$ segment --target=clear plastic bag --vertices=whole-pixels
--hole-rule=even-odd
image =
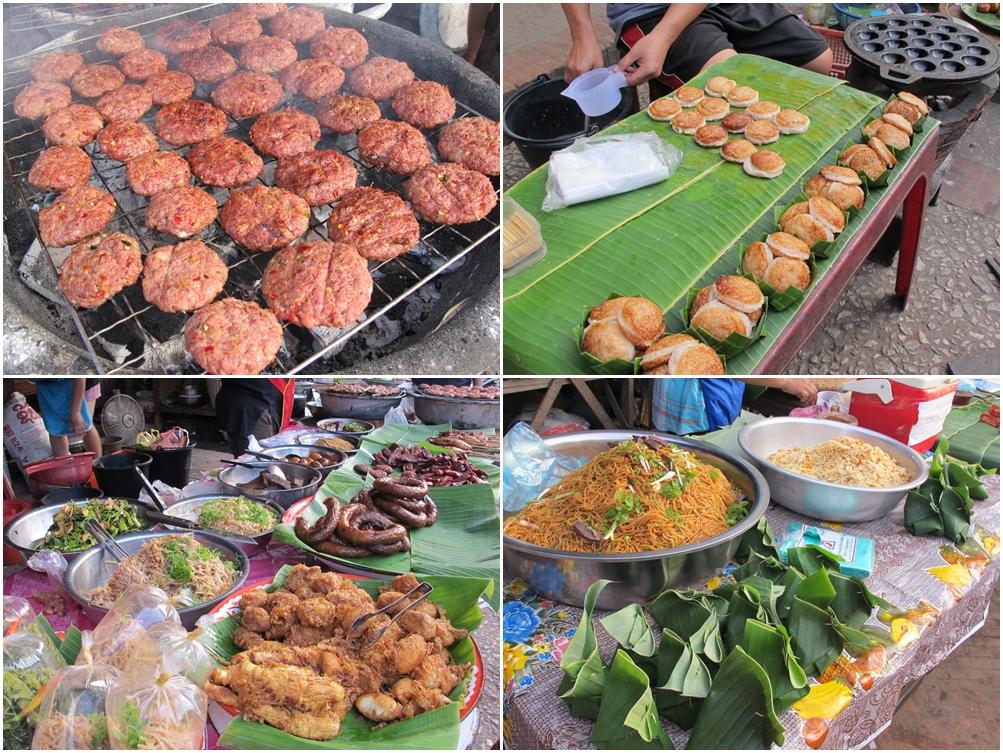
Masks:
[[[625,134],[602,134],[577,140],[570,146],[551,155],[545,196],[542,205],[543,210],[549,212],[569,206],[630,191],[665,180],[675,172],[683,158],[681,151],[651,131]]]
[[[62,656],[34,632],[20,631],[3,639],[3,737],[5,749],[28,749],[30,746],[44,687],[58,670],[65,666]]]
[[[518,511],[569,472],[576,469],[585,463],[588,458],[558,456],[527,423],[519,421],[505,436],[503,442],[503,491],[504,509],[509,512]]]
[[[82,640],[82,648],[76,664],[57,671],[47,685],[40,709],[39,716],[32,743],[32,749],[66,750],[106,749],[109,745],[105,709],[105,702],[109,689],[119,677],[119,671],[109,664],[94,661],[91,651],[91,638],[85,634]]]
[[[184,676],[163,671],[158,675],[144,677],[128,673],[113,684],[106,701],[106,713],[111,747],[115,749],[144,749],[165,750],[202,748],[207,714],[207,696],[198,686]]]
[[[3,600],[3,635],[5,636],[24,629],[35,621],[37,616],[29,602],[21,597],[4,595]]]
[[[123,671],[139,670],[148,674],[154,672],[161,655],[147,629],[166,622],[181,627],[180,618],[164,590],[148,585],[136,585],[126,590],[93,631],[93,653],[96,660],[108,663]]]
[[[214,666],[208,650],[197,639],[202,629],[197,629],[189,633],[182,625],[165,621],[149,628],[147,632],[154,646],[160,655],[164,657],[163,661],[175,671],[185,676],[199,687],[203,687]]]

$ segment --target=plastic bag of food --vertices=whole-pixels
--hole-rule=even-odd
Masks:
[[[51,645],[32,632],[19,631],[3,639],[3,740],[5,749],[29,749],[31,742],[45,685],[58,670],[66,665],[58,651],[53,651]]]
[[[24,628],[33,623],[37,616],[29,602],[21,597],[4,595],[3,600],[3,635],[6,636]]]
[[[184,627],[176,623],[165,621],[149,628],[147,632],[158,652],[171,667],[200,687],[204,685],[214,666],[209,653],[205,646],[197,640],[202,631],[198,628],[189,633]]]
[[[105,749],[109,746],[105,709],[106,696],[111,686],[119,677],[119,671],[109,664],[94,661],[90,638],[86,633],[82,639],[82,647],[76,664],[58,670],[49,681],[44,693],[32,742],[32,749],[64,750]]]
[[[683,158],[681,151],[652,132],[640,132],[624,134],[604,134],[576,140],[572,145],[551,155],[545,196],[541,208],[547,212],[573,205],[630,191],[665,180],[674,173]]]
[[[106,701],[106,713],[111,747],[115,749],[202,749],[207,710],[207,696],[198,686],[182,675],[173,673],[169,661],[165,661],[159,674],[143,676],[137,673],[127,673],[113,684]]]
[[[152,673],[161,656],[148,629],[165,622],[181,627],[180,618],[164,590],[148,585],[135,585],[126,590],[93,631],[93,653],[96,660],[105,662],[123,670],[142,667],[145,672]]]

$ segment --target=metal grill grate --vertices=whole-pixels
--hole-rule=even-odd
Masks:
[[[415,248],[398,258],[369,265],[374,282],[373,297],[361,320],[343,329],[316,328],[311,331],[283,322],[283,346],[265,373],[302,373],[335,352],[397,305],[422,307],[422,287],[445,272],[454,272],[468,261],[466,257],[499,230],[499,210],[497,206],[485,220],[461,226],[434,225],[419,218],[421,240]],[[70,315],[98,374],[131,370],[158,373],[204,373],[183,347],[183,331],[190,314],[165,313],[145,301],[138,283],[127,288],[97,309],[76,310],[59,296],[58,300]],[[37,211],[56,197],[36,189],[27,182],[27,174],[38,153],[47,146],[38,123],[18,118],[13,112],[13,100],[19,90],[31,80],[27,69],[36,53],[7,61],[4,73],[4,154],[20,200],[28,210],[38,245]],[[148,199],[131,193],[126,180],[124,164],[107,158],[94,143],[85,148],[94,162],[91,183],[114,194],[118,210],[104,232],[123,232],[138,238],[146,253],[157,246],[177,243],[177,238],[146,229],[144,215]],[[259,283],[272,253],[250,253],[231,241],[217,221],[199,236],[218,252],[230,270],[223,294],[264,304]],[[338,150],[353,160],[359,172],[358,184],[401,193],[405,177],[392,175],[366,165],[359,157],[355,137],[324,133],[316,148]],[[227,11],[221,6],[198,6],[179,14],[162,15],[157,20],[131,25],[147,38],[165,18],[186,14],[203,22]],[[64,44],[46,46],[45,51],[71,46],[83,54],[87,63],[110,62],[95,46],[101,28],[95,28],[93,35]],[[309,228],[302,240],[326,240],[325,225],[331,206],[313,207]],[[248,131],[255,119],[229,120],[226,135],[250,143]],[[272,185],[276,159],[262,154],[266,166],[255,183]],[[282,104],[312,113],[315,103],[294,95]],[[53,278],[65,253],[43,248]],[[226,200],[229,191],[207,186],[195,179],[195,184],[213,194],[219,207]],[[482,114],[458,101],[456,118]],[[193,97],[208,100],[212,85],[198,84]],[[424,132],[434,155],[439,129]],[[189,147],[175,147],[160,141],[160,149],[186,155]],[[46,282],[30,278],[22,268],[21,277],[38,288],[47,286]],[[153,109],[141,119],[154,132]],[[387,102],[380,105],[386,117],[394,117]],[[103,360],[115,363],[115,368],[103,369]],[[493,177],[494,190],[499,191],[499,180]],[[373,55],[382,52],[370,43]]]

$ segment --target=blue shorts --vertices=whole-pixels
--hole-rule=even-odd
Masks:
[[[78,434],[70,421],[70,413],[74,384],[74,380],[69,378],[61,379],[38,379],[36,384],[40,410],[46,430],[50,435],[64,437],[74,436]],[[91,427],[92,421],[86,400],[81,400],[80,414],[84,421],[86,430]]]

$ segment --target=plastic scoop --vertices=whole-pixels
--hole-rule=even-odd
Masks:
[[[603,115],[613,110],[620,103],[621,97],[619,90],[627,86],[625,74],[612,68],[599,68],[587,72],[575,78],[561,94],[574,100],[586,116],[595,117]]]

